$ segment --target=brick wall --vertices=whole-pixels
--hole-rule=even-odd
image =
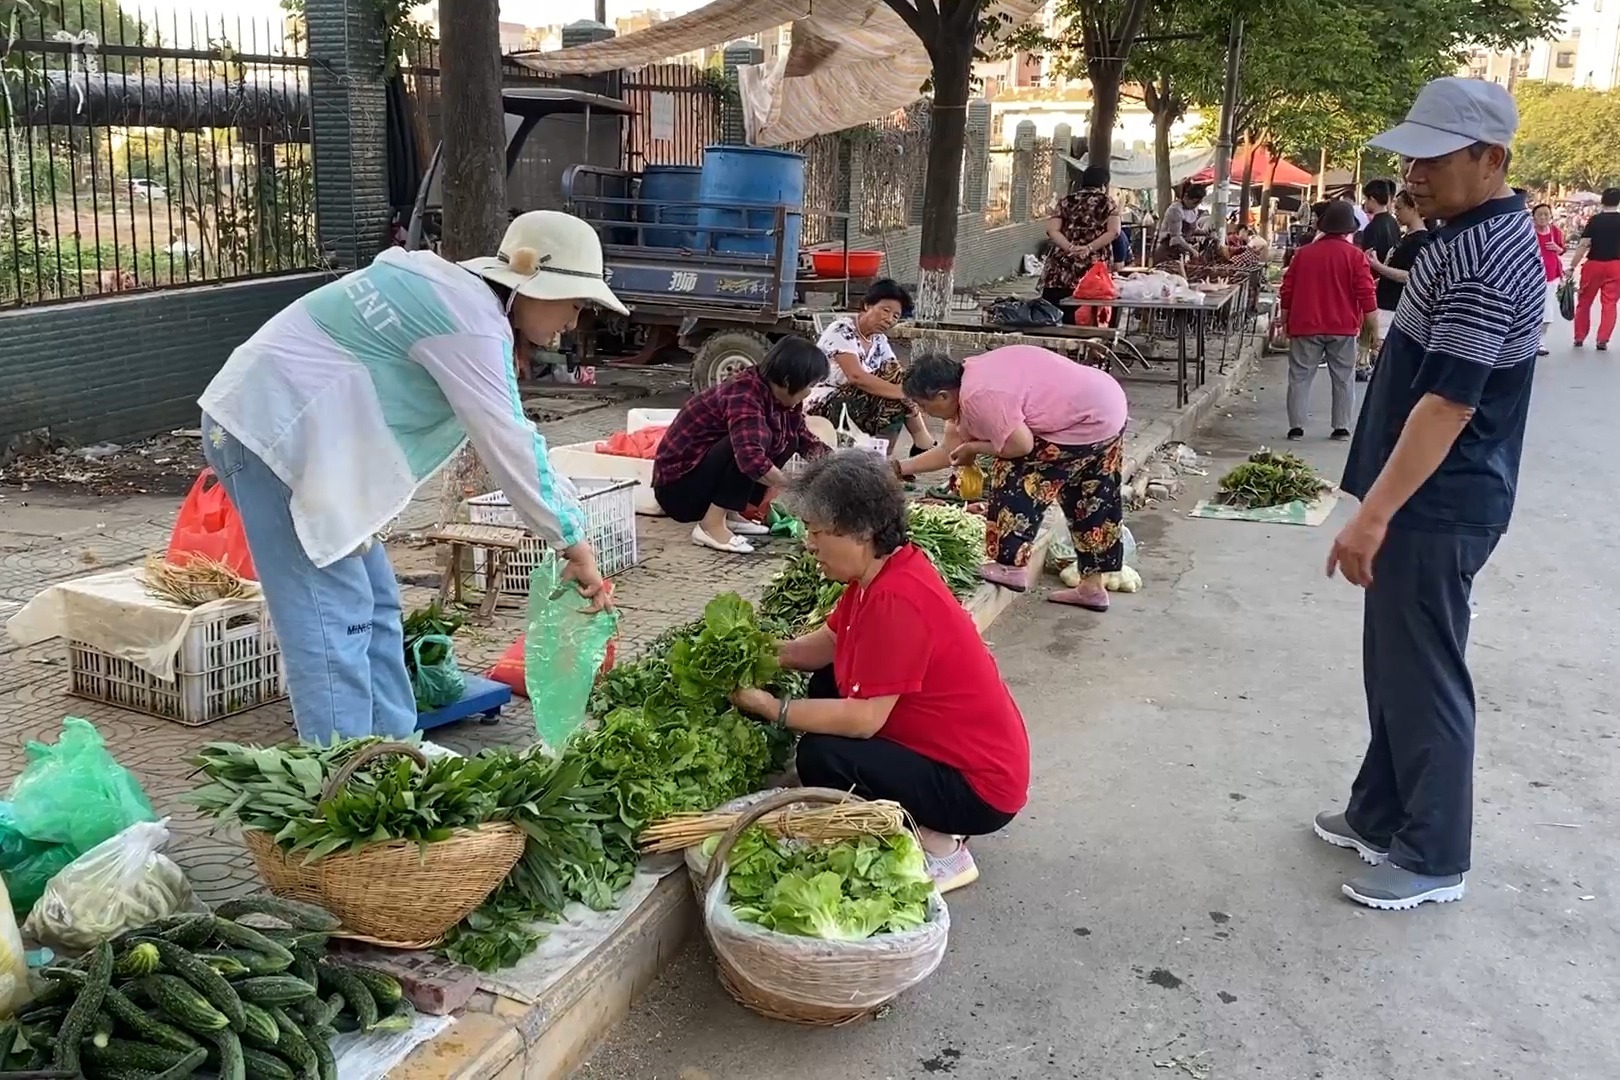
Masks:
[[[1035,253],[1045,234],[1045,220],[987,228],[981,213],[968,213],[959,218],[955,283],[958,288],[978,286],[1020,273],[1023,255]],[[902,282],[914,283],[917,275],[921,233],[920,227],[913,226],[902,231],[888,233],[881,237],[851,238],[851,247],[886,252],[883,274]]]
[[[250,336],[269,317],[328,278],[314,272],[262,281],[195,287],[0,313],[0,447],[24,432],[47,426],[53,435],[86,444],[131,439],[197,423],[197,397],[235,347]]]

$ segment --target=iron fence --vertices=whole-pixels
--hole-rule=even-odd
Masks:
[[[930,125],[930,112],[926,103],[918,102],[881,123],[858,130],[851,136],[861,142],[861,204],[857,211],[861,232],[871,236],[907,227],[911,223],[913,203],[921,199]]]
[[[720,77],[705,69],[682,64],[655,64],[626,75],[622,84],[624,102],[635,111],[627,123],[624,145],[625,168],[638,173],[649,166],[701,165],[704,148],[723,139],[728,98],[734,93]]]
[[[104,0],[68,0],[59,4],[11,4],[0,68],[0,307],[15,307],[121,292],[273,275],[323,265],[315,230],[313,169],[309,143],[308,62],[296,22],[171,13],[165,18],[131,14]]]

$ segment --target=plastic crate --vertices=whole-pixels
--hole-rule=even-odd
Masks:
[[[594,550],[599,570],[606,577],[635,566],[638,558],[634,497],[636,482],[631,480],[598,478],[573,478],[586,519],[585,538]],[[546,549],[545,542],[531,535],[508,562],[501,591],[514,595],[527,595],[531,573],[539,564]],[[475,524],[526,527],[501,491],[469,498],[466,502],[469,523]],[[483,572],[485,554],[480,550],[474,554],[474,572]]]
[[[279,645],[263,600],[235,600],[213,612],[195,617],[175,656],[176,677],[162,680],[128,661],[81,642],[69,640],[69,693],[189,726],[199,726],[287,697]]]

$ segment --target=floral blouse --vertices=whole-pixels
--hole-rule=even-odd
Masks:
[[[1084,188],[1060,200],[1051,216],[1060,219],[1062,235],[1072,243],[1081,246],[1093,242],[1107,230],[1109,218],[1119,213],[1118,206],[1105,190]],[[1105,250],[1089,255],[1068,253],[1054,247],[1047,256],[1041,284],[1042,289],[1059,289],[1072,290],[1093,262],[1108,259],[1109,252]]]

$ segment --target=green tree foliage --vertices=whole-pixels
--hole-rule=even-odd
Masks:
[[[1526,81],[1516,90],[1521,120],[1512,168],[1516,182],[1534,188],[1569,187],[1596,191],[1620,182],[1620,161],[1615,154],[1612,141],[1620,130],[1620,91],[1603,92]]]

